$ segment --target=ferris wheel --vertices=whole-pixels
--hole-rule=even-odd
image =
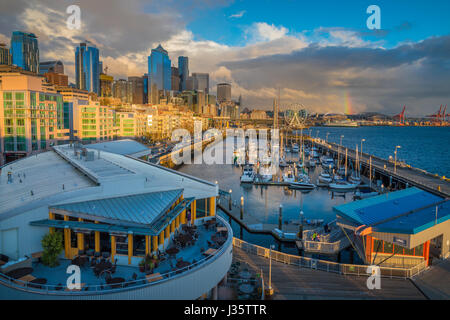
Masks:
[[[284,107],[284,121],[286,125],[290,128],[300,128],[305,127],[305,123],[306,121],[308,116],[308,112],[306,108],[303,104],[299,103],[294,103]]]

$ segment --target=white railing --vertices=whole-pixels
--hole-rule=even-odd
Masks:
[[[368,276],[370,275],[367,271],[368,265],[343,264],[334,262],[299,256],[288,254],[281,252],[272,250],[271,258],[275,261],[302,267],[348,275]],[[408,268],[380,267],[382,277],[397,278],[410,278],[420,273],[427,268],[426,261],[423,261],[415,266]],[[270,253],[270,249],[258,246],[233,237],[233,246],[241,249],[246,252],[257,255],[262,257],[269,258]]]

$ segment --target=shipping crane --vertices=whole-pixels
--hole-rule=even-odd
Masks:
[[[406,104],[405,106],[404,104],[403,109],[401,113],[394,116],[394,120],[398,120],[398,124],[400,125],[404,125],[405,123],[405,116]]]

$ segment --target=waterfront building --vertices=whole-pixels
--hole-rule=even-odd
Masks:
[[[114,80],[113,76],[110,76],[106,74],[102,73],[101,73],[99,77],[100,93],[100,97],[112,97],[113,95],[113,86]]]
[[[263,120],[267,119],[267,115],[266,111],[262,110],[252,110],[250,115],[250,119],[259,120]]]
[[[180,80],[180,91],[191,90],[192,90],[192,88],[188,90],[186,82],[189,77],[189,58],[184,56],[179,56],[178,61],[178,68]]]
[[[68,138],[68,130],[64,130],[63,125],[63,105],[62,96],[56,92],[54,87],[46,82],[44,77],[40,76],[33,72],[29,72],[17,67],[4,65],[0,67],[0,120],[2,125],[0,127],[0,151],[1,153],[0,162],[10,161],[19,158],[48,149],[51,145],[55,144],[60,140],[64,140]]]
[[[444,258],[449,256],[450,248],[450,201],[426,191],[413,187],[334,207],[337,217],[337,224],[343,228],[352,240],[352,244],[366,264],[402,268],[409,268],[423,264],[429,265],[433,256],[437,258]]]
[[[144,102],[144,81],[143,77],[139,77],[136,76],[132,77],[128,77],[128,82],[130,83],[131,97],[131,103],[136,104],[143,104]]]
[[[207,73],[193,73],[192,75],[194,90],[201,91],[205,93],[205,94],[209,94],[209,74]]]
[[[11,65],[12,63],[12,58],[10,52],[10,51],[4,43],[0,43],[0,65]]]
[[[155,84],[158,91],[161,90],[171,90],[171,60],[169,59],[168,52],[159,44],[158,47],[151,50],[151,54],[148,58],[148,72],[150,76],[152,85]]]
[[[217,85],[217,100],[219,103],[226,102],[230,102],[231,100],[231,84],[227,83],[220,83],[218,84]]]
[[[171,82],[172,90],[177,92],[180,91],[180,82],[179,69],[175,67],[172,67],[171,70]]]
[[[226,275],[232,260],[232,230],[225,220],[215,215],[218,185],[140,160],[130,155],[136,153],[136,148],[130,148],[129,140],[122,149],[120,141],[113,141],[114,147],[108,147],[108,142],[100,148],[93,148],[89,145],[68,144],[56,146],[50,151],[23,159],[5,167],[0,173],[0,183],[5,186],[2,191],[2,199],[0,209],[0,225],[1,253],[9,257],[9,263],[0,267],[0,295],[12,298],[73,299],[196,299],[209,292],[217,292],[216,286]],[[122,283],[107,282],[101,268],[83,268],[81,290],[66,288],[66,266],[83,261],[86,256],[93,258],[100,256],[109,261],[114,269],[113,277],[122,277]],[[60,267],[56,268],[47,267],[36,258],[43,250],[41,242],[44,235],[60,233],[65,247],[59,258]],[[29,278],[44,278],[46,283],[39,286],[22,286],[24,279],[11,281],[8,273],[23,267],[32,267]],[[176,255],[177,261],[170,259],[176,240],[190,246],[180,246]],[[209,247],[211,236],[217,233],[221,227],[222,237]],[[187,222],[194,225],[195,229],[188,226]],[[22,179],[20,184],[18,176],[20,172]]]
[[[118,138],[133,138],[140,137],[144,136],[147,130],[147,113],[143,110],[138,110],[134,110],[120,111],[116,111],[115,116],[115,126],[117,130],[116,134]]]
[[[59,61],[50,61],[40,62],[39,65],[39,73],[42,74],[49,73],[53,73],[64,74],[64,67],[63,62],[58,60]]]
[[[88,91],[66,86],[55,86],[58,93],[62,95],[63,99],[63,125],[64,129],[69,129],[69,136],[70,140],[75,140],[78,133],[77,128],[74,127],[74,110],[77,110],[78,107],[82,105],[89,105],[89,100],[95,98],[90,96],[91,95]]]
[[[76,85],[78,89],[86,90],[93,93],[99,94],[99,86],[100,88],[99,79],[100,73],[99,54],[99,50],[95,45],[88,41],[82,43],[76,48],[75,57],[75,67]]]
[[[38,41],[36,36],[32,33],[23,32],[19,31],[13,31],[11,39],[11,45],[10,49],[12,57],[12,64],[13,64],[25,70],[30,72],[39,73],[39,54]]]

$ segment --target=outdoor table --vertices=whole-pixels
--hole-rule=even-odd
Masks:
[[[227,232],[227,228],[225,227],[218,227],[217,230],[218,233],[225,232]]]
[[[151,283],[152,282],[156,281],[161,280],[163,279],[160,273],[154,273],[152,274],[146,275],[147,282]]]
[[[254,289],[253,285],[247,284],[243,284],[239,286],[239,290],[244,293],[247,294],[253,293]]]
[[[203,251],[203,255],[211,255],[215,254],[217,250],[212,248],[210,248],[204,252]]]
[[[171,248],[167,249],[166,252],[168,254],[171,256],[172,256],[176,255],[179,251],[180,250],[174,247]]]
[[[239,274],[241,278],[246,279],[247,279],[251,278],[251,273],[248,271],[241,271]]]
[[[30,274],[26,275],[16,280],[20,280],[15,283],[22,284],[24,284],[21,282],[30,282],[36,279],[33,275]]]
[[[113,278],[109,278],[111,279],[107,280],[107,284],[111,286],[113,288],[117,288],[121,286],[120,284],[126,281],[125,280],[125,279],[121,277],[117,277]]]

